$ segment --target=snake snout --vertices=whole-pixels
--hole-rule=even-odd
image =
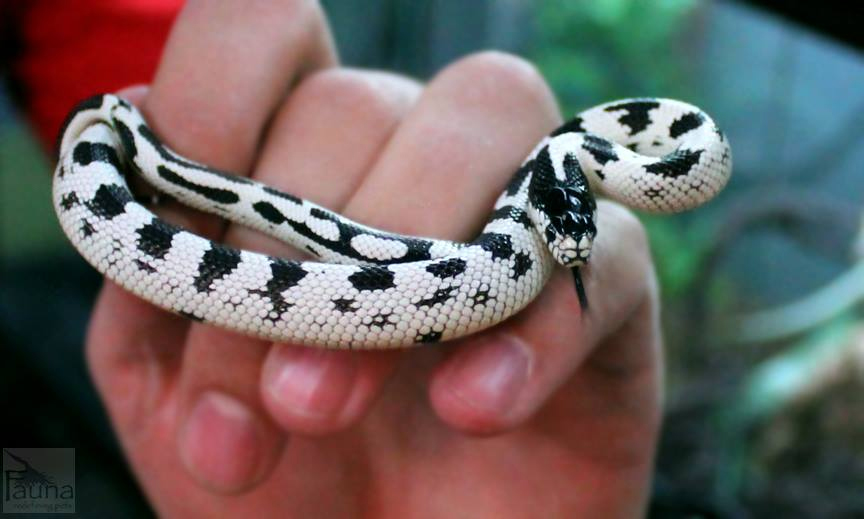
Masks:
[[[549,249],[556,261],[566,267],[570,268],[582,266],[586,264],[590,256],[594,236],[589,234],[585,234],[577,239],[571,236],[563,236],[549,243]]]

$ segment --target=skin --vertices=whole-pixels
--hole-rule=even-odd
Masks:
[[[608,202],[599,203],[599,233],[590,267],[583,270],[591,311],[581,314],[570,274],[561,267],[536,302],[519,315],[485,333],[436,347],[390,352],[324,351],[251,339],[167,314],[105,282],[91,321],[87,346],[88,364],[132,468],[156,511],[163,516],[412,517],[638,517],[644,513],[660,419],[662,371],[656,283],[643,228],[627,210]],[[317,202],[365,223],[398,232],[466,240],[480,229],[495,198],[531,147],[561,121],[554,98],[536,69],[519,58],[491,51],[468,56],[448,66],[425,85],[391,74],[340,68],[323,12],[314,1],[286,0],[262,2],[189,2],[177,21],[152,86],[128,88],[120,93],[138,105],[168,145],[191,158],[246,175]],[[170,205],[159,210],[168,219],[234,245],[299,259],[302,254],[257,233]]]

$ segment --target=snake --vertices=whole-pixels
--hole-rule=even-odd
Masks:
[[[105,277],[152,304],[188,318],[263,339],[328,348],[357,349],[397,348],[437,343],[467,336],[502,322],[526,307],[541,291],[557,265],[571,269],[581,304],[588,308],[579,268],[587,266],[597,233],[597,195],[648,213],[674,213],[692,209],[710,200],[724,188],[732,172],[729,141],[707,113],[689,103],[665,98],[631,98],[604,103],[581,112],[540,140],[513,175],[497,199],[479,236],[466,242],[396,234],[361,224],[303,198],[181,156],[161,141],[135,106],[117,95],[100,94],[80,102],[69,114],[59,135],[59,154],[53,178],[53,205],[63,231],[79,254]],[[164,220],[151,211],[152,204],[129,188],[134,175],[152,185],[158,192],[191,207],[259,231],[307,252],[315,261],[298,261],[231,247]]]

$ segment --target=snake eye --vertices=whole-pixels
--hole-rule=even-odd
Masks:
[[[554,216],[558,216],[565,212],[568,208],[568,202],[569,198],[568,194],[564,189],[557,187],[550,189],[545,198],[544,197],[545,208],[549,215]]]

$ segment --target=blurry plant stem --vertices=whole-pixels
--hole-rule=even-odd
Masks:
[[[850,338],[857,328],[857,320],[849,317],[842,317],[755,366],[748,377],[744,379],[734,397],[722,403],[714,418],[719,436],[719,446],[717,474],[715,481],[714,496],[719,503],[728,506],[737,504],[743,488],[752,488],[756,474],[751,463],[751,433],[756,426],[763,424],[800,398],[819,379],[818,375],[826,371],[826,367],[836,360],[841,351],[853,343]]]
[[[727,341],[742,344],[775,341],[796,335],[819,326],[851,309],[864,299],[864,261],[860,261],[851,268],[820,289],[793,303],[777,308],[735,318],[739,325],[731,327],[738,330]]]

